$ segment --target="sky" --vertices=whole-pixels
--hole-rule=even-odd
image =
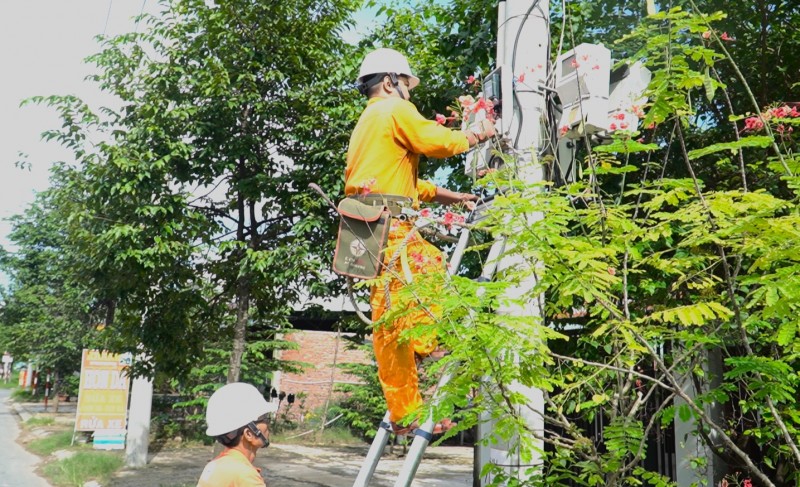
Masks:
[[[13,251],[7,236],[11,228],[6,219],[22,212],[34,199],[35,192],[47,189],[49,170],[53,161],[72,161],[71,154],[56,143],[41,141],[41,132],[59,127],[59,121],[54,109],[30,104],[20,108],[21,101],[31,96],[76,95],[93,107],[115,106],[114,99],[100,92],[95,83],[84,81],[85,76],[93,73],[93,66],[85,63],[84,58],[100,51],[101,47],[95,39],[98,34],[111,36],[138,30],[134,18],[143,12],[158,12],[158,0],[0,0],[0,70],[3,74],[0,86],[0,246]],[[370,12],[360,12],[356,17],[357,29],[342,36],[349,41],[355,41],[376,19]],[[21,169],[15,164],[21,160],[20,153],[24,154],[25,168]],[[7,278],[0,273],[0,285],[7,285]]]
[[[55,143],[41,141],[41,132],[60,126],[54,109],[33,105],[20,106],[21,101],[31,96],[74,95],[82,98],[94,106],[106,105],[113,106],[113,99],[100,93],[94,84],[83,80],[92,72],[92,66],[83,62],[84,58],[99,51],[101,46],[94,39],[98,34],[114,35],[137,30],[133,18],[141,13],[148,3],[155,8],[155,0],[0,0],[0,64],[4,76],[0,88],[0,245],[8,249],[7,235],[11,228],[6,219],[20,212],[33,201],[35,192],[46,189],[48,182],[48,172],[53,161],[70,160],[70,153]],[[19,153],[27,154],[24,158],[30,168],[20,169],[15,163],[21,159]],[[5,279],[0,277],[0,283],[5,285]]]

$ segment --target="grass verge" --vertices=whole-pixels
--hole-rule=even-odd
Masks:
[[[25,422],[26,426],[34,427],[39,426],[50,426],[55,423],[55,419],[51,416],[36,416],[29,419]]]
[[[59,431],[44,437],[31,440],[27,445],[28,450],[40,456],[47,456],[58,450],[66,449],[70,447],[72,442],[72,430],[68,430],[66,431]]]
[[[0,389],[13,389],[17,387],[19,378],[19,371],[13,372],[8,382],[4,380],[0,380]]]
[[[122,467],[123,461],[121,454],[117,453],[93,451],[80,451],[71,457],[56,461],[45,465],[43,469],[44,473],[53,484],[59,486],[81,486],[88,481],[95,480],[102,485],[107,483],[115,471]]]

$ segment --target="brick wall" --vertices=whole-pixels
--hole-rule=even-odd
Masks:
[[[299,399],[290,408],[285,399],[281,404],[280,411],[296,421],[303,422],[305,414],[321,414],[331,385],[332,365],[336,354],[336,363],[368,363],[372,360],[369,354],[359,350],[350,350],[346,348],[348,342],[341,337],[338,341],[338,353],[336,349],[336,333],[321,331],[298,331],[285,335],[284,339],[298,344],[298,350],[284,350],[280,352],[280,360],[303,362],[309,364],[301,374],[282,373],[279,386],[281,391],[290,394],[306,393],[305,403],[301,409]],[[334,383],[358,382],[358,378],[345,373],[337,367],[333,377]],[[333,391],[332,403],[340,393]],[[350,335],[343,332],[342,336]]]

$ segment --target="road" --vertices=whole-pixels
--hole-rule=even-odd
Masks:
[[[6,401],[10,395],[10,390],[0,388],[0,487],[51,487],[48,483],[33,473],[39,458],[23,449],[16,441],[19,431],[15,414]]]

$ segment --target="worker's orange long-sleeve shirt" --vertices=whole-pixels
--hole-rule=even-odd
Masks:
[[[466,151],[470,147],[467,137],[463,132],[451,130],[423,117],[412,103],[398,97],[380,98],[370,99],[351,136],[345,175],[345,192],[347,196],[369,193],[411,197],[416,207],[419,201],[432,201],[438,190],[432,182],[416,180],[420,154],[432,157],[449,157]],[[390,413],[391,421],[397,422],[419,406],[422,400],[419,390],[415,354],[429,354],[437,344],[435,336],[412,340],[401,339],[402,332],[411,327],[430,322],[430,317],[426,311],[418,309],[404,314],[388,326],[376,327],[373,331],[373,344],[381,383]],[[417,234],[406,242],[406,237],[413,226],[411,222],[393,221],[385,254],[385,265],[401,245],[414,263],[409,270],[413,274],[433,272],[443,269],[441,252]],[[386,300],[383,286],[372,286],[371,293],[372,320],[377,323],[386,310]],[[397,294],[405,281],[394,277],[390,282],[391,302],[404,307]],[[430,302],[426,308],[435,311],[435,306]]]
[[[247,459],[243,453],[235,449],[225,449],[220,455],[206,465],[196,487],[265,487],[265,482],[258,468],[257,468]]]
[[[431,181],[416,181],[420,154],[437,158],[449,157],[469,150],[468,137],[462,132],[449,129],[423,117],[411,102],[398,97],[376,98],[370,99],[351,136],[345,175],[345,195],[363,194],[365,189],[372,193],[387,194],[411,197],[415,201],[432,201],[436,194],[436,187]]]

